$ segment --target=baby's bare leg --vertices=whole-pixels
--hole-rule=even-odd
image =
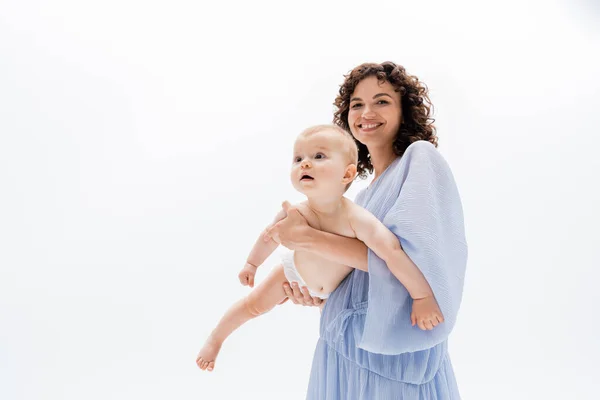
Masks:
[[[201,369],[212,371],[214,368],[214,363],[222,344],[229,335],[247,321],[256,317],[269,311],[282,301],[286,296],[283,287],[283,283],[287,281],[284,274],[282,265],[277,265],[270,273],[265,280],[258,285],[249,295],[235,303],[224,315],[219,322],[217,326],[213,331],[198,354],[196,362]]]

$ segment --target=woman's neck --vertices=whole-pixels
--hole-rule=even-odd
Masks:
[[[398,157],[390,146],[386,146],[385,148],[379,148],[369,149],[369,153],[371,157],[371,163],[374,169],[374,176],[373,181],[375,181],[389,166],[394,160]]]

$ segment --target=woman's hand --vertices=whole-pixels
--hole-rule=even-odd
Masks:
[[[286,213],[286,217],[277,223],[267,229],[263,237],[266,242],[272,238],[282,245],[291,250],[296,250],[301,249],[303,244],[307,241],[309,233],[310,227],[305,219],[296,208],[291,206],[289,202],[284,201],[282,207]],[[287,297],[279,304],[285,303],[289,297],[294,304],[306,306],[318,306],[322,309],[325,303],[323,299],[311,296],[306,286],[300,287],[296,281],[291,284],[285,281],[283,288]]]
[[[297,250],[302,248],[302,246],[307,240],[310,229],[311,229],[306,220],[295,207],[292,207],[289,202],[284,201],[282,205],[287,214],[285,218],[267,229],[263,237],[265,241],[269,241],[272,238],[277,238],[277,241],[282,245],[291,250]]]
[[[310,296],[307,286],[299,287],[298,282],[292,282],[291,287],[289,283],[286,281],[283,285],[284,290],[289,299],[295,304],[306,306],[317,306],[321,307],[325,304],[325,300],[318,297],[314,297]]]

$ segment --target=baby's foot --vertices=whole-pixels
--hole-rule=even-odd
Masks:
[[[214,368],[215,361],[218,354],[221,348],[222,342],[218,341],[211,336],[207,340],[197,356],[196,363],[200,369],[205,370],[212,371]]]

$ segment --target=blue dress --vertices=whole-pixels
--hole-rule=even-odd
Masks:
[[[457,188],[449,166],[434,146],[426,141],[417,141],[409,146],[402,157],[396,159],[370,186],[359,193],[355,202],[374,214],[398,237],[404,250],[423,273],[432,289],[446,321],[429,331],[423,331],[410,323],[412,301],[406,289],[391,273],[384,262],[370,250],[368,256],[368,273],[355,269],[329,297],[322,312],[320,323],[320,336],[315,351],[307,395],[308,400],[382,400],[393,399],[416,400],[457,400],[460,396],[448,353],[447,338],[455,324],[458,310],[461,302],[467,258],[467,245],[465,237],[462,207]]]

